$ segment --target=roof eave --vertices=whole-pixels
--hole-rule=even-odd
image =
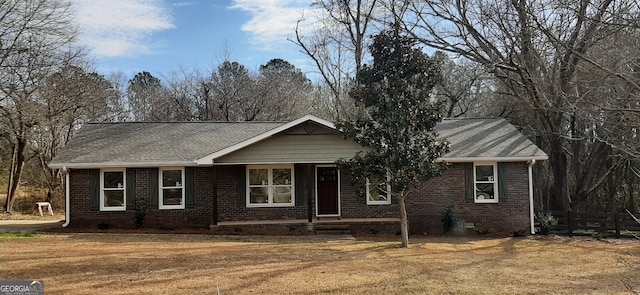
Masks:
[[[537,155],[535,156],[528,156],[506,157],[442,157],[435,160],[438,162],[460,163],[463,162],[526,162],[532,160],[547,160],[549,156],[545,155]]]
[[[316,161],[318,160],[310,160],[308,161],[298,161],[292,162],[294,161],[272,162],[261,162],[257,161],[251,162],[227,162],[221,163],[217,162],[212,165],[216,166],[220,166],[241,165],[280,165],[307,164],[316,164],[323,165],[336,164],[337,160],[336,161],[326,160]]]
[[[52,163],[48,165],[52,169],[62,169],[66,167],[68,169],[85,169],[108,168],[141,168],[164,167],[170,167],[209,166],[214,164],[211,162],[207,164],[191,161],[155,161],[153,162],[118,162],[96,163]],[[436,159],[436,162],[460,163],[465,162],[525,162],[533,160],[547,160],[549,156],[531,156],[527,157],[443,157]],[[258,162],[250,163],[216,163],[216,165],[236,165],[259,164],[298,164],[305,163],[326,164],[335,163],[335,161],[310,161],[306,162],[287,163],[283,162],[273,163]]]
[[[115,162],[93,163],[51,163],[47,166],[52,169],[62,169],[66,167],[68,169],[84,169],[107,168],[140,168],[163,167],[178,167],[199,166],[195,161],[153,161],[151,162]]]

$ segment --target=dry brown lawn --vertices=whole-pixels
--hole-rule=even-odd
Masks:
[[[480,239],[412,237],[410,249],[399,248],[394,236],[390,240],[360,238],[356,241],[330,241],[309,237],[218,237],[194,235],[125,235],[75,234],[71,235],[38,235],[34,237],[0,236],[0,279],[41,279],[45,281],[45,294],[215,294],[218,285],[222,294],[637,294],[640,290],[640,241],[599,241],[586,239],[550,238],[522,238]]]

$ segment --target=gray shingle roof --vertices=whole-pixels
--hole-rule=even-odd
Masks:
[[[542,159],[546,159],[547,155],[513,126],[503,118],[478,118],[474,119],[445,119],[437,126],[437,130],[441,137],[447,139],[451,145],[450,152],[441,158],[446,160],[466,158],[479,158],[494,159],[499,158]]]
[[[278,128],[283,128],[286,122],[165,122],[163,123],[95,123],[85,124],[73,138],[50,163],[50,167],[59,168],[65,166],[100,167],[127,164],[127,166],[194,165],[196,160],[221,151]],[[451,151],[443,159],[449,161],[458,161],[468,158],[479,159],[516,158],[520,161],[524,159],[545,159],[547,155],[504,119],[447,119],[440,123],[437,129],[441,136],[451,142]]]
[[[170,162],[174,163],[191,162],[210,154],[273,129],[286,123],[285,122],[166,122],[162,123],[95,123],[85,124],[74,137],[53,160],[50,165],[55,166],[81,163],[85,164],[132,163],[155,163]]]

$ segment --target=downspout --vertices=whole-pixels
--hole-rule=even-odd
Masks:
[[[70,223],[70,183],[69,178],[70,180],[69,172],[68,168],[65,166],[63,166],[62,170],[65,175],[65,223],[61,226],[63,227],[67,227]]]
[[[529,192],[529,202],[530,224],[530,228],[531,234],[535,234],[535,229],[534,222],[535,224],[534,205],[534,195],[533,186],[532,171],[532,167],[535,163],[536,161],[535,159],[531,159],[528,163],[528,170]]]

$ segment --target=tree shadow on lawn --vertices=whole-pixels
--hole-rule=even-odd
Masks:
[[[334,264],[347,263],[355,264],[362,259],[362,253],[368,253],[370,249],[363,249],[357,253],[336,250],[340,245],[327,245],[320,247],[303,241],[296,257],[287,252],[289,244],[249,242],[209,245],[210,240],[204,239],[193,241],[165,240],[165,245],[153,243],[142,252],[128,253],[127,248],[135,247],[140,242],[145,243],[149,240],[134,238],[132,243],[118,243],[125,249],[120,249],[115,245],[110,249],[102,247],[102,243],[111,243],[102,238],[97,239],[83,235],[79,237],[70,237],[82,244],[92,245],[85,251],[80,249],[75,253],[64,252],[56,254],[48,263],[55,262],[64,266],[56,270],[48,268],[44,265],[29,265],[30,273],[38,272],[43,279],[54,282],[51,291],[74,291],[63,286],[73,283],[85,290],[118,290],[125,287],[131,290],[146,290],[173,284],[194,291],[193,287],[209,288],[219,284],[226,294],[234,294],[253,289],[258,290],[266,285],[273,285],[291,275],[300,276],[323,269],[330,270]],[[169,289],[163,292],[181,291]],[[194,247],[195,242],[203,245]],[[187,282],[196,282],[193,286]]]
[[[59,240],[44,236],[28,240],[26,244],[14,243],[15,247],[25,248],[18,258],[5,259],[3,277],[31,277],[35,275],[50,282],[47,289],[54,293],[94,290],[104,294],[116,290],[128,293],[159,291],[163,293],[214,293],[215,286],[220,286],[223,294],[249,293],[249,289],[262,293],[296,293],[296,289],[308,284],[307,292],[364,293],[372,286],[381,286],[385,290],[403,291],[408,289],[419,292],[430,286],[447,289],[440,281],[471,285],[458,290],[462,293],[475,291],[482,293],[492,290],[514,293],[544,293],[555,290],[561,293],[596,290],[605,292],[609,286],[612,292],[623,289],[622,278],[636,285],[634,269],[623,269],[617,274],[600,274],[580,275],[581,260],[576,262],[573,255],[563,254],[569,262],[560,272],[557,266],[550,265],[551,272],[536,273],[536,266],[518,260],[536,261],[537,255],[534,250],[553,256],[553,249],[566,249],[571,254],[572,249],[581,249],[580,253],[588,253],[588,247],[574,248],[564,243],[526,238],[485,239],[462,243],[445,243],[449,238],[425,239],[424,243],[415,240],[408,249],[400,248],[399,241],[351,241],[331,242],[295,237],[227,237],[221,238],[203,235],[106,235],[80,234],[78,235],[58,236]],[[619,247],[630,252],[625,256],[633,266],[639,262],[637,248]],[[49,258],[37,260],[30,259],[34,253],[40,253],[45,248],[49,253]],[[503,278],[490,283],[485,279],[488,275]],[[568,276],[564,271],[576,272],[575,276]],[[420,282],[418,286],[411,286],[412,282]],[[528,289],[520,289],[526,284]]]

